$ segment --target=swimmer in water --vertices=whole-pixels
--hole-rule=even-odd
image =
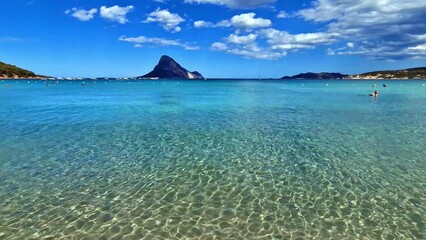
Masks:
[[[369,94],[369,96],[373,96],[374,97],[378,96],[378,94],[379,94],[377,90],[373,91],[375,92]]]

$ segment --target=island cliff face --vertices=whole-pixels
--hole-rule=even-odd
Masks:
[[[342,79],[348,76],[340,73],[330,73],[326,72],[316,73],[309,72],[307,73],[303,73],[292,76],[287,76],[280,78],[283,79]]]
[[[190,72],[178,64],[175,60],[170,57],[166,55],[163,55],[160,59],[158,63],[152,71],[145,75],[137,77],[138,79],[145,78],[169,78],[192,79],[203,79],[203,77],[198,71]]]

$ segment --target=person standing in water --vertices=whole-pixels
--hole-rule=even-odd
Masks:
[[[378,92],[377,89],[375,89],[375,91],[374,92],[369,94],[369,96],[374,96],[374,97],[378,96]],[[375,83],[372,85],[372,88],[376,88],[376,86],[378,85]]]
[[[373,96],[374,97],[378,96],[379,93],[376,89],[374,92],[369,94],[369,96]]]

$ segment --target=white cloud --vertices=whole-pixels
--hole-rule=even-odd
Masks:
[[[217,23],[208,22],[208,21],[199,20],[194,22],[194,27],[197,28],[208,28],[213,27],[211,28],[220,27],[232,27],[232,26],[229,20],[224,20]]]
[[[79,9],[74,7],[65,11],[65,13],[70,15],[76,18],[81,21],[88,21],[92,19],[97,12],[97,9],[95,8],[88,10],[83,9]]]
[[[177,14],[169,12],[167,9],[162,10],[158,8],[154,12],[150,13],[145,21],[146,22],[158,22],[160,26],[162,26],[164,30],[172,32],[177,32],[181,31],[181,29],[178,25],[186,20],[184,19]]]
[[[211,47],[213,49],[211,50],[224,51],[228,49],[228,48],[226,44],[219,42],[214,42]]]
[[[205,21],[199,20],[201,21],[195,21],[194,23],[194,27],[199,28],[203,28],[212,27],[213,25],[213,23]]]
[[[217,42],[213,43],[210,49],[217,51],[222,51],[231,54],[240,55],[247,58],[266,59],[276,59],[287,55],[288,52],[291,52],[308,49],[313,49],[320,45],[329,45],[338,41],[338,35],[334,34],[319,32],[314,33],[292,34],[271,28],[266,29],[259,29],[247,35],[242,35],[232,34],[225,38],[224,39],[225,43]]]
[[[247,13],[238,15],[232,17],[230,21],[231,25],[239,29],[250,29],[257,28],[268,27],[271,25],[271,21],[267,19],[259,18],[254,18],[256,14],[254,13]]]
[[[129,42],[134,44],[134,47],[140,48],[145,46],[149,47],[158,46],[175,46],[182,47],[187,50],[197,50],[200,48],[197,46],[186,43],[183,43],[179,40],[173,40],[161,38],[151,38],[143,36],[136,37],[132,37],[120,36],[119,41]]]
[[[282,51],[279,49],[273,49],[269,47],[260,47],[256,41],[258,39],[258,35],[253,33],[249,33],[251,34],[239,36],[241,35],[232,34],[226,38],[224,38],[225,43],[221,42],[216,42],[211,45],[211,50],[216,51],[220,51],[235,55],[243,56],[244,58],[265,59],[270,60],[279,58],[284,56],[287,54],[286,51]]]
[[[179,41],[175,40],[171,40],[160,38],[148,38],[144,36],[134,37],[128,37],[122,36],[118,39],[121,41],[129,42],[139,44],[138,46],[143,46],[140,44],[145,43],[151,43],[155,45],[168,46],[178,46],[180,45]]]
[[[185,0],[185,3],[209,4],[220,5],[227,6],[225,7],[236,9],[249,9],[261,7],[268,6],[274,3],[276,1],[274,0]]]
[[[285,31],[281,31],[274,29],[270,28],[268,29],[263,29],[258,32],[261,36],[265,38],[268,43],[274,48],[279,49],[292,49],[315,48],[316,45],[328,45],[333,43],[337,41],[339,36],[338,34],[334,34],[321,32],[296,34],[291,34]]]
[[[259,49],[258,51],[252,51],[241,49],[230,49],[228,52],[232,54],[239,55],[240,55],[247,58],[261,59],[266,60],[272,60],[280,58],[285,56],[288,54],[285,52],[279,52],[267,51]]]
[[[331,56],[334,55],[335,55],[335,51],[333,49],[329,48],[327,50],[327,55]]]
[[[409,47],[406,49],[410,50],[419,51],[426,52],[426,44],[421,44],[423,45],[419,45],[414,47]]]
[[[214,42],[211,47],[211,50],[216,51],[220,51],[235,55],[243,56],[244,58],[257,59],[271,60],[280,58],[288,54],[284,51],[272,51],[268,49],[261,48],[256,45],[250,45],[242,47],[238,45],[228,45],[224,43],[218,42]]]
[[[289,17],[288,13],[284,12],[286,11],[281,11],[277,14],[277,18],[288,18]]]
[[[300,51],[307,49],[313,49],[319,46],[328,46],[327,55],[362,55],[377,59],[393,60],[407,58],[426,58],[426,22],[422,20],[426,18],[426,1],[421,0],[315,0],[310,5],[299,11],[290,15],[282,11],[277,14],[278,18],[295,16],[308,22],[321,23],[319,26],[322,30],[315,32],[304,32],[295,34],[271,28],[272,23],[269,19],[255,18],[255,13],[246,13],[234,16],[230,19],[217,22],[197,21],[193,23],[196,28],[207,27],[228,27],[236,29],[234,33],[211,45],[212,50],[225,52],[229,54],[235,54],[249,58],[274,59],[284,56],[289,52]],[[223,1],[217,0],[186,0],[190,2],[220,4],[229,6]],[[242,30],[254,35],[241,36]]]
[[[422,38],[426,31],[426,22],[422,20],[426,18],[426,1],[422,0],[406,0],[402,1],[398,0],[316,0],[311,7],[299,11],[297,15],[307,21],[326,23],[326,29],[325,33],[338,33],[342,41],[350,40],[353,44],[353,48],[348,45],[346,46],[354,50],[350,51],[335,49],[335,53],[341,55],[349,55],[358,54],[378,59],[388,59],[390,60],[417,57],[413,55],[426,57],[425,53],[420,51],[412,51],[415,47],[426,43],[426,39]]]
[[[131,5],[125,7],[121,7],[117,5],[110,7],[102,6],[100,9],[100,16],[108,20],[117,22],[121,24],[124,24],[128,22],[128,20],[126,17],[126,16],[134,7]]]
[[[195,21],[193,25],[197,28],[208,27],[232,27],[236,29],[243,30],[249,30],[257,28],[263,28],[271,26],[272,22],[268,19],[260,18],[255,18],[256,13],[246,13],[242,14],[233,16],[230,20],[224,20],[217,23],[213,23],[204,21]]]
[[[228,42],[236,44],[247,44],[255,42],[256,38],[257,40],[257,35],[250,33],[252,34],[250,34],[246,36],[240,36],[233,34],[232,34],[227,38],[226,39]]]

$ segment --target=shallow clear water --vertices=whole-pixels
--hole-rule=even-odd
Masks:
[[[0,81],[0,204],[0,239],[266,239],[426,239],[426,81],[388,81],[386,89],[378,82],[379,98],[366,96],[373,91],[372,81],[251,81],[234,80],[183,81],[167,81],[105,82],[62,82],[45,86],[42,81]]]

